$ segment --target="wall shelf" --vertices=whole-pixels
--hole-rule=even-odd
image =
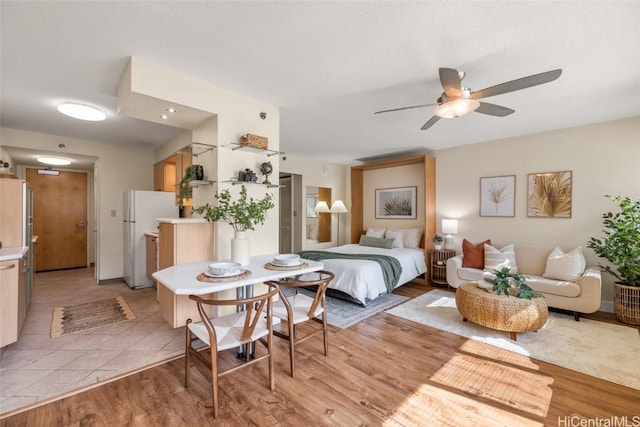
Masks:
[[[227,180],[221,182],[223,183],[230,183],[233,185],[246,184],[253,185],[257,185],[264,186],[268,188],[277,188],[281,187],[280,185],[276,184],[268,184],[250,181],[240,181],[236,179],[231,179]]]
[[[177,151],[176,150],[176,154],[190,154],[194,157],[198,157],[200,155],[213,150],[213,149],[218,148],[214,145],[206,144],[197,142],[193,142],[187,146]]]
[[[203,180],[193,180],[189,182],[189,185],[192,187],[198,187],[204,185],[210,185],[216,182],[217,181]]]
[[[250,146],[234,142],[224,145],[224,147],[227,147],[234,151],[239,150],[261,153],[265,154],[268,157],[273,157],[271,156],[286,154],[280,151],[260,148]]]

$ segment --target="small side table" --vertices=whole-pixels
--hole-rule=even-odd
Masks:
[[[446,279],[446,263],[448,259],[456,255],[455,250],[448,250],[432,250],[430,253],[431,280],[432,284],[444,285],[448,286],[448,283]]]

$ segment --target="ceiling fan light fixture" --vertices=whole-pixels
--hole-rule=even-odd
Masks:
[[[470,99],[458,99],[453,101],[447,102],[439,105],[435,108],[434,113],[437,116],[443,118],[452,118],[461,117],[466,115],[476,110],[480,106],[480,102],[478,100]]]
[[[106,114],[99,109],[88,105],[70,102],[66,102],[59,104],[57,108],[59,112],[73,118],[90,121],[102,121],[106,119]]]

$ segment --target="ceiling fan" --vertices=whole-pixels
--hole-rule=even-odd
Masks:
[[[515,110],[495,104],[477,101],[481,99],[515,91],[550,82],[557,79],[563,71],[558,69],[529,76],[496,85],[477,91],[462,86],[462,81],[467,73],[450,68],[439,68],[440,81],[444,91],[438,99],[436,103],[411,106],[379,111],[373,113],[376,114],[438,105],[434,110],[434,114],[420,129],[425,130],[429,128],[442,118],[450,118],[461,117],[474,111],[480,113],[494,116],[503,117],[512,114]]]

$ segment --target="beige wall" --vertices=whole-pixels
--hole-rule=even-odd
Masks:
[[[559,246],[567,251],[581,245],[589,266],[603,262],[586,245],[591,236],[601,236],[601,213],[615,209],[614,204],[602,195],[623,195],[640,199],[640,117],[477,144],[439,151],[435,154],[437,166],[437,230],[441,231],[441,218],[459,218],[459,232],[455,237],[458,252],[463,238],[476,242],[489,238],[496,243],[508,243]],[[559,171],[570,170],[573,174],[572,218],[566,219],[529,218],[526,215],[526,179],[528,173]],[[479,217],[479,177],[516,175],[516,191],[515,218]],[[603,275],[603,301],[612,301],[611,276]]]
[[[302,189],[304,193],[307,186],[324,187],[332,189],[332,202],[336,200],[342,200],[349,211],[351,210],[349,193],[347,191],[348,184],[347,179],[347,175],[349,171],[349,167],[344,165],[326,162],[308,157],[286,154],[286,160],[281,161],[281,168],[282,172],[302,175]],[[303,249],[315,249],[329,247],[337,245],[337,229],[338,213],[332,216],[332,237],[330,242],[322,243],[307,243],[303,233],[302,245]],[[347,242],[349,234],[349,213],[340,214],[340,244]],[[298,210],[302,216],[302,230],[306,230],[306,216],[304,206],[299,206]],[[301,203],[306,202],[303,196]]]
[[[153,190],[153,152],[149,150],[140,150],[119,145],[24,131],[7,128],[0,128],[0,139],[3,145],[39,150],[56,151],[59,143],[64,143],[68,153],[92,156],[97,157],[98,174],[95,178],[95,193],[97,197],[96,211],[98,238],[97,263],[99,268],[98,280],[122,277],[123,271],[122,243],[123,233],[123,192],[129,189]],[[116,217],[111,216],[111,210],[116,210]]]
[[[363,176],[363,224],[365,228],[370,227],[391,229],[414,228],[424,228],[425,221],[424,202],[424,164],[416,164],[389,168],[364,171]],[[411,187],[412,185],[416,187],[417,218],[415,220],[405,219],[377,219],[375,216],[375,190],[402,187]]]

